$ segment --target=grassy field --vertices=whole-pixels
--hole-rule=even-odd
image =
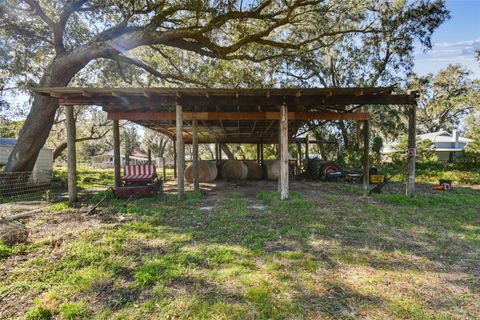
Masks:
[[[454,184],[467,185],[480,185],[480,165],[475,166],[467,164],[457,163],[441,163],[437,162],[433,163],[422,163],[420,162],[416,164],[416,182],[421,183],[437,184],[440,179],[446,179],[453,180]],[[393,164],[385,165],[384,171],[393,178],[392,181],[401,182],[406,180],[405,165]]]
[[[100,198],[101,193],[84,201],[79,208],[72,208],[66,203],[58,203],[26,224],[30,231],[30,243],[12,246],[0,245],[0,318],[49,319],[354,319],[480,319],[480,190],[459,187],[448,192],[425,192],[412,199],[399,194],[382,194],[366,198],[359,186],[332,183],[306,182],[293,184],[290,200],[279,202],[274,184],[262,184],[258,187],[236,188],[225,184],[205,195],[187,192],[187,199],[179,204],[171,194],[134,200],[125,208],[123,200],[110,198],[108,204],[92,215],[86,215],[87,207]]]

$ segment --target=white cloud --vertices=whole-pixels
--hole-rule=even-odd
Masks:
[[[455,60],[461,61],[473,59],[475,54],[475,50],[480,50],[480,38],[478,39],[471,40],[452,42],[448,42],[434,43],[432,49],[426,52],[420,51],[416,51],[414,54],[416,60],[442,60],[440,61],[450,60],[454,63]]]
[[[435,73],[451,64],[459,64],[471,71],[473,77],[480,78],[480,65],[475,58],[475,50],[480,50],[480,38],[477,39],[452,42],[442,42],[433,44],[432,50],[424,52],[418,48],[414,54],[415,62],[414,71],[419,74]]]

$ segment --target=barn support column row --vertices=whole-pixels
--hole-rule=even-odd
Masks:
[[[68,191],[69,201],[73,202],[77,201],[77,182],[76,159],[76,134],[74,112],[74,106],[66,106],[66,121],[67,143],[67,159],[68,181]]]

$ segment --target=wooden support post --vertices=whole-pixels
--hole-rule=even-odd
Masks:
[[[261,164],[259,163],[261,163],[260,160],[260,144],[257,143],[256,148],[257,146],[256,153],[256,159],[257,163]]]
[[[219,148],[218,143],[213,144],[215,145],[215,159],[218,164],[219,158]]]
[[[415,104],[410,106],[409,115],[408,140],[407,168],[407,173],[408,175],[406,189],[406,196],[415,196],[415,169],[416,163],[415,165],[416,159],[416,112],[417,106]]]
[[[260,162],[263,167],[264,161],[264,144],[262,144],[264,143],[260,144]]]
[[[147,158],[148,164],[152,164],[151,149],[148,149],[147,152]]]
[[[113,120],[113,150],[114,158],[113,156],[114,166],[114,172],[115,186],[119,187],[121,184],[121,165],[120,144],[119,122],[118,120]]]
[[[192,170],[194,190],[196,192],[200,192],[199,175],[199,156],[198,135],[198,126],[197,121],[195,118],[192,122],[192,153],[193,159],[192,166]]]
[[[178,200],[182,200],[184,197],[184,159],[184,154],[183,129],[182,106],[177,103],[176,106],[176,143],[177,177],[177,182],[178,194],[177,196]]]
[[[301,170],[301,145],[298,141],[296,144],[297,148],[296,164],[297,170],[297,174],[299,174]]]
[[[289,179],[288,139],[288,114],[287,105],[283,104],[281,107],[280,128],[280,188],[280,197],[282,201],[288,199]]]
[[[163,177],[163,181],[165,182],[167,181],[166,176],[166,158],[164,157],[162,157],[162,163]]]
[[[306,135],[305,146],[305,168],[308,164],[309,158],[309,135]]]
[[[77,189],[76,154],[76,134],[74,112],[74,106],[66,106],[66,120],[67,142],[67,150],[68,172],[68,189],[69,201],[73,202],[77,201]]]
[[[363,188],[366,192],[367,191],[369,186],[369,121],[365,119],[363,127],[364,133],[364,146],[363,165]]]
[[[174,158],[173,165],[174,175],[174,179],[177,179],[177,154],[176,141],[174,141],[173,144],[173,150]]]

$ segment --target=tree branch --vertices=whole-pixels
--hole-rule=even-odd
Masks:
[[[113,55],[115,56],[106,57],[118,62],[121,62],[133,65],[143,69],[154,76],[169,82],[172,80],[188,83],[196,84],[204,87],[208,87],[208,84],[201,81],[196,80],[187,78],[181,75],[178,75],[166,73],[162,73],[158,71],[152,67],[141,61],[137,59],[131,58],[121,55]]]

